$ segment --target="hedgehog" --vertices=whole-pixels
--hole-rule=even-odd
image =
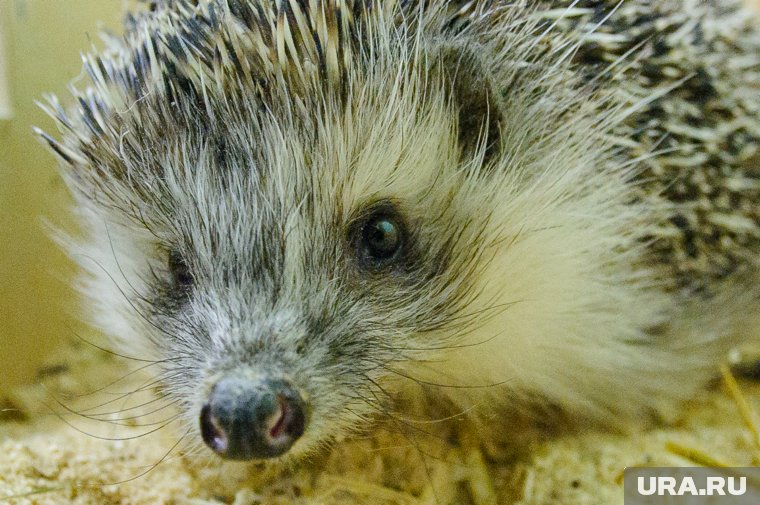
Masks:
[[[83,268],[79,284],[88,301],[88,320],[119,351],[155,363],[161,392],[178,410],[176,422],[192,441],[227,460],[298,459],[352,435],[396,407],[394,401],[433,402],[465,415],[492,437],[505,431],[510,414],[551,407],[571,418],[608,427],[634,424],[695,395],[711,379],[730,348],[758,337],[760,300],[760,41],[754,16],[737,0],[479,0],[439,2],[411,0],[163,0],[134,5],[120,35],[104,36],[104,47],[83,56],[88,83],[72,90],[71,107],[51,96],[44,106],[57,123],[58,135],[36,131],[58,158],[83,234],[65,245]]]

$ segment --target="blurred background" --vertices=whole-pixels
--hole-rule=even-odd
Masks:
[[[69,285],[74,270],[65,256],[47,236],[44,218],[57,225],[66,225],[68,194],[58,177],[54,157],[31,135],[32,124],[52,133],[56,132],[53,122],[33,103],[49,92],[57,93],[67,104],[66,87],[81,71],[80,52],[99,42],[98,28],[118,29],[124,6],[122,0],[0,0],[0,360],[0,393],[17,384],[32,381],[43,359],[58,345],[70,338],[77,327],[76,316],[77,304],[76,295]]]

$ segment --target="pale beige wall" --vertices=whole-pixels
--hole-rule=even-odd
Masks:
[[[32,103],[50,90],[64,96],[66,84],[80,72],[80,51],[89,46],[89,40],[97,40],[96,29],[100,19],[108,26],[118,28],[122,4],[121,0],[0,0],[0,34],[4,39],[8,89],[14,116],[9,120],[0,120],[0,360],[0,393],[10,385],[31,380],[40,361],[56,345],[72,334],[73,294],[65,280],[72,270],[67,260],[46,237],[40,215],[60,220],[68,196],[55,171],[55,160],[31,135],[32,124],[54,132],[52,122]]]

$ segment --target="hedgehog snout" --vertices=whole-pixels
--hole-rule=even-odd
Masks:
[[[206,445],[223,458],[233,460],[248,460],[278,457],[288,451],[304,432],[306,425],[306,405],[301,395],[287,382],[281,379],[271,379],[255,380],[233,376],[229,376],[222,379],[213,386],[207,402],[201,409],[200,418],[201,435]]]

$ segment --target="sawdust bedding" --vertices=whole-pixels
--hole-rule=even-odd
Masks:
[[[730,374],[686,408],[677,420],[632,435],[614,434],[597,430],[534,437],[518,451],[490,448],[475,436],[466,434],[467,424],[454,421],[435,423],[435,429],[408,433],[383,423],[373,432],[343,442],[310,461],[289,467],[226,463],[210,461],[200,447],[177,450],[178,431],[164,426],[168,415],[138,372],[139,365],[125,363],[80,342],[61,353],[39,372],[38,383],[0,396],[0,503],[21,504],[134,505],[162,504],[305,505],[359,504],[384,505],[607,504],[622,503],[622,469],[634,465],[668,466],[721,465],[751,466],[760,463],[760,443],[753,414],[760,406],[760,385],[747,381],[737,385]],[[139,395],[124,396],[124,392],[140,388]],[[102,421],[123,418],[119,425]]]

